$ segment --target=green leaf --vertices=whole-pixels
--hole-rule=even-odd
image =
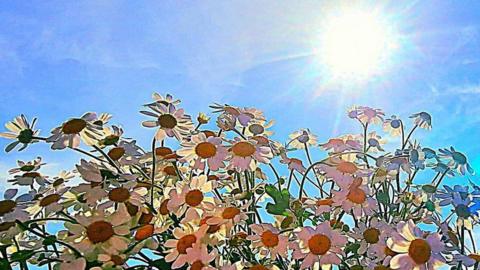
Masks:
[[[11,269],[8,260],[4,259],[0,259],[0,269]]]
[[[355,254],[356,254],[359,248],[360,248],[360,244],[358,243],[350,243],[350,245],[349,243],[345,249],[345,253],[348,254],[350,252],[351,252]]]
[[[266,208],[268,213],[276,215],[287,215],[286,211],[289,207],[290,199],[290,195],[288,190],[286,189],[281,190],[277,189],[274,185],[268,184],[270,185],[266,185],[265,189],[267,194],[274,200],[274,203],[267,203]]]
[[[389,200],[389,196],[388,193],[384,192],[380,192],[377,194],[377,198],[378,202],[382,203],[383,204],[388,204]]]
[[[52,235],[51,235],[47,237],[43,240],[42,244],[43,242],[43,245],[47,246],[52,245],[54,245],[56,241],[56,237]]]

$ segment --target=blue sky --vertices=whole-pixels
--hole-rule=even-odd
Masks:
[[[397,114],[405,118],[414,112],[427,111],[433,115],[433,130],[429,132],[420,131],[415,135],[427,146],[435,148],[453,145],[468,156],[476,170],[480,171],[479,143],[480,127],[480,97],[480,1],[385,1],[381,4],[367,1],[361,5],[378,12],[396,29],[399,46],[388,62],[384,71],[361,81],[349,80],[331,80],[317,55],[319,28],[324,18],[337,7],[322,1],[136,1],[1,1],[0,6],[0,122],[5,123],[20,113],[39,118],[39,126],[45,137],[50,129],[70,117],[78,116],[87,111],[110,112],[115,116],[113,122],[122,124],[129,136],[137,138],[142,145],[148,145],[153,132],[139,126],[143,118],[138,112],[140,106],[149,100],[153,91],[168,92],[183,100],[183,106],[194,116],[200,111],[208,112],[208,105],[214,102],[257,107],[276,120],[275,138],[283,141],[291,131],[308,126],[324,142],[330,137],[359,130],[345,115],[346,110],[355,103],[384,109],[387,115]],[[6,171],[13,166],[16,159],[30,160],[39,155],[52,164],[46,169],[54,172],[62,168],[72,168],[79,156],[65,151],[50,153],[47,146],[35,145],[24,152],[0,153],[0,181],[7,179]],[[2,149],[8,141],[0,139]]]
[[[476,168],[480,170],[478,135],[479,125],[480,61],[480,3],[475,1],[396,1],[379,3],[363,2],[364,7],[375,10],[396,29],[399,47],[391,57],[388,67],[382,73],[361,81],[330,80],[322,66],[322,59],[317,56],[319,28],[323,18],[336,9],[335,5],[320,1],[258,1],[181,1],[146,2],[142,1],[39,1],[35,2],[8,1],[0,3],[0,122],[4,123],[20,113],[39,118],[39,126],[47,136],[49,129],[67,118],[80,115],[85,111],[108,112],[114,114],[114,122],[122,124],[129,136],[135,137],[146,146],[152,132],[140,127],[140,105],[148,101],[153,91],[169,92],[182,99],[184,106],[193,116],[199,111],[207,111],[209,103],[216,102],[253,106],[263,109],[267,116],[276,120],[276,138],[283,141],[289,132],[299,128],[310,127],[322,141],[333,135],[356,131],[352,121],[345,117],[345,110],[355,103],[384,109],[387,115],[398,114],[404,118],[412,113],[425,110],[433,115],[433,129],[431,133],[419,132],[424,144],[439,147],[453,145],[466,153]],[[73,161],[76,157],[64,152],[48,154],[47,147],[35,146],[25,153],[0,154],[0,170],[5,171],[18,158],[30,159],[40,153],[48,162]]]

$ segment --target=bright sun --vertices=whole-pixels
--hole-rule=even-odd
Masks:
[[[327,67],[332,76],[337,77],[359,78],[368,77],[379,72],[385,68],[384,64],[396,46],[395,37],[392,30],[388,25],[388,23],[375,14],[367,11],[349,10],[343,12],[337,16],[327,18],[324,26],[322,30],[320,54],[321,60]]]

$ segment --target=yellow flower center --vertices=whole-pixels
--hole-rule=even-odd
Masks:
[[[209,142],[201,142],[195,147],[195,151],[198,156],[202,158],[209,158],[215,156],[217,150],[215,145]]]
[[[255,135],[262,134],[264,131],[265,130],[263,126],[259,124],[253,124],[248,127],[248,128],[251,133]]]
[[[167,199],[163,201],[160,206],[159,213],[162,215],[168,215],[169,213],[169,211],[167,207],[169,200],[170,199]]]
[[[109,194],[109,198],[111,201],[118,202],[123,202],[127,201],[130,197],[130,193],[127,188],[120,187],[119,188],[115,188],[110,191]]]
[[[188,192],[185,197],[185,201],[188,205],[193,207],[197,206],[203,201],[204,197],[203,193],[200,190],[196,189],[195,189]]]
[[[201,260],[196,260],[198,261],[193,262],[191,266],[190,265],[190,270],[201,270],[204,266],[204,265]]]
[[[46,196],[40,200],[39,205],[43,207],[47,206],[53,203],[58,202],[61,198],[61,196],[57,194],[51,194]]]
[[[326,254],[331,247],[331,240],[325,235],[321,234],[317,234],[313,236],[308,240],[308,246],[310,250],[310,252],[316,255],[322,255]]]
[[[113,226],[111,223],[104,221],[98,221],[91,223],[87,228],[87,236],[90,241],[95,244],[98,243],[104,242],[110,239],[114,234]]]
[[[180,254],[186,254],[186,251],[187,249],[192,247],[193,245],[197,240],[196,236],[192,234],[188,234],[190,235],[186,235],[180,238],[177,243],[177,249]]]
[[[269,248],[277,246],[279,241],[278,234],[276,234],[270,231],[271,230],[267,230],[261,234],[261,240],[265,247],[269,247]]]
[[[241,212],[240,211],[238,208],[234,207],[228,207],[224,209],[222,213],[222,217],[225,219],[232,219]]]
[[[373,244],[378,243],[380,234],[380,231],[376,228],[368,228],[363,232],[363,236],[366,242],[370,244]]]
[[[241,157],[247,157],[251,156],[256,152],[255,146],[248,142],[242,141],[243,142],[239,142],[234,145],[233,145],[231,149],[234,154]]]
[[[16,206],[17,205],[15,201],[11,200],[2,200],[4,201],[0,201],[0,216],[2,216],[12,211]]]
[[[171,129],[175,127],[177,125],[177,121],[175,117],[170,114],[163,114],[158,117],[158,124],[163,128]]]
[[[66,134],[76,134],[82,131],[87,126],[87,122],[85,120],[81,119],[71,119],[63,124],[62,127],[62,132]]]
[[[114,148],[113,148],[108,152],[108,156],[113,160],[119,160],[125,153],[125,149],[122,147],[116,147]]]
[[[158,156],[164,157],[164,156],[172,154],[173,152],[170,148],[166,147],[157,147],[155,150],[155,155]]]
[[[354,188],[350,189],[350,191],[347,196],[347,199],[356,204],[363,204],[366,200],[366,193],[361,189],[357,187],[358,188]]]
[[[423,239],[414,239],[410,244],[410,246],[408,252],[409,255],[415,263],[420,264],[424,264],[429,261],[429,260],[431,256],[431,248],[427,241]]]

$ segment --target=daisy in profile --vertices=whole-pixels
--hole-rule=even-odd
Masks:
[[[105,252],[111,254],[125,250],[130,242],[126,236],[130,234],[130,228],[128,224],[130,223],[130,217],[126,207],[124,204],[120,204],[114,213],[110,213],[105,210],[100,210],[96,211],[91,215],[87,215],[80,213],[74,217],[78,222],[79,224],[65,223],[65,227],[69,231],[69,235],[66,240],[72,243],[78,250],[87,254],[94,254],[98,252]]]
[[[358,136],[356,137],[353,135],[345,135],[340,137],[329,139],[329,141],[325,143],[319,145],[323,150],[335,153],[341,153],[347,151],[357,151],[361,150],[362,146],[362,144],[360,141]]]
[[[145,105],[152,111],[141,111],[141,113],[155,118],[155,120],[150,120],[142,122],[142,126],[150,128],[158,127],[155,138],[160,141],[167,137],[175,137],[178,141],[182,141],[186,135],[188,135],[193,128],[193,124],[189,115],[185,114],[183,109],[178,109],[172,104],[155,103],[153,104]]]
[[[255,224],[249,225],[254,235],[250,235],[246,238],[252,242],[252,247],[260,249],[260,254],[264,257],[268,255],[273,260],[277,259],[277,255],[285,258],[287,255],[288,246],[289,244],[287,236],[280,234],[280,231],[276,228],[269,224],[263,223],[265,224]]]
[[[414,121],[414,124],[419,127],[425,129],[430,130],[432,126],[432,120],[430,114],[429,114],[426,112],[419,112],[421,113],[416,113],[410,116]]]
[[[25,173],[26,172],[31,172],[38,171],[41,167],[42,166],[46,164],[44,163],[42,163],[42,158],[40,157],[38,157],[33,160],[27,162],[19,160],[17,162],[17,167],[13,168],[8,171],[10,173],[8,174],[13,174],[21,172]]]
[[[152,99],[155,101],[153,103],[145,104],[146,106],[151,105],[158,104],[156,103],[162,104],[166,106],[170,104],[176,105],[180,104],[181,101],[178,99],[174,99],[173,95],[167,94],[164,96],[158,93],[153,93],[152,95]]]
[[[348,213],[352,212],[356,217],[360,217],[364,214],[368,216],[372,214],[378,207],[375,199],[370,197],[370,191],[367,185],[363,184],[363,179],[359,177],[353,179],[350,183],[345,183],[339,184],[340,188],[340,191],[332,191],[333,197],[333,206],[341,206],[344,211]]]
[[[400,136],[402,132],[402,121],[394,115],[393,115],[389,118],[385,119],[384,123],[383,124],[383,129],[384,131],[389,133],[392,136]]]
[[[384,151],[385,151],[382,146],[386,144],[388,142],[384,139],[374,131],[367,134],[367,149],[369,150],[373,150],[373,152]]]
[[[46,217],[47,216],[53,213],[59,212],[64,209],[61,201],[65,199],[64,195],[69,189],[65,187],[61,189],[55,189],[43,190],[41,189],[35,199],[34,204],[26,209],[31,215],[35,216],[39,213],[43,211]]]
[[[198,228],[195,228],[185,223],[182,227],[176,227],[173,231],[173,236],[176,238],[167,240],[164,245],[167,249],[165,259],[165,261],[169,262],[173,262],[172,267],[173,269],[180,268],[188,262],[189,258],[187,254],[187,249],[193,248],[194,244],[202,244],[202,240],[205,236],[208,229],[208,226],[205,225]]]
[[[411,219],[407,222],[401,221],[397,226],[397,231],[387,242],[388,247],[393,251],[397,253],[390,261],[390,268],[395,269],[426,269],[430,270],[437,269],[444,264],[446,261],[442,254],[445,249],[445,244],[441,241],[441,237],[439,233],[426,233],[417,227]]]
[[[382,110],[378,109],[376,109],[364,106],[355,106],[348,110],[348,116],[353,119],[357,119],[359,121],[364,125],[369,124],[378,124],[383,122],[383,118],[385,114],[384,114]]]
[[[467,157],[462,153],[457,151],[452,147],[449,148],[451,149],[444,148],[446,149],[439,149],[440,154],[439,155],[440,158],[445,160],[446,161],[448,166],[453,170],[455,170],[462,175],[465,175],[466,171],[467,172],[471,174],[475,174],[473,169],[468,162]]]
[[[67,148],[65,147],[75,148],[79,146],[81,140],[88,145],[94,145],[101,137],[102,133],[102,127],[99,125],[93,123],[97,118],[97,114],[89,112],[84,114],[81,118],[73,118],[65,122],[60,126],[56,128],[51,131],[52,135],[45,141],[53,143],[51,148],[55,150],[62,149]]]
[[[201,175],[192,178],[190,182],[176,189],[172,189],[169,194],[169,200],[167,206],[168,210],[174,213],[177,217],[181,217],[185,212],[187,217],[195,218],[199,218],[202,211],[207,210],[212,210],[215,206],[212,198],[206,196],[208,192],[212,192],[212,182],[208,180],[207,175]]]
[[[124,132],[122,128],[114,125],[110,127],[107,126],[103,128],[103,137],[98,141],[98,145],[103,148],[103,147],[108,146],[115,145],[120,139]]]
[[[230,155],[228,168],[236,171],[241,172],[248,170],[253,171],[257,168],[257,162],[268,164],[273,156],[269,147],[259,145],[257,141],[253,140],[243,140],[237,137],[231,143],[229,150]]]
[[[312,146],[317,145],[317,136],[312,133],[311,133],[309,129],[301,129],[289,135],[290,140],[287,144],[287,147],[290,146],[295,149],[303,149],[307,146]]]
[[[316,228],[308,227],[303,227],[297,234],[298,241],[292,243],[293,253],[293,259],[304,259],[299,269],[313,268],[315,264],[324,265],[330,265],[332,264],[337,265],[341,263],[341,257],[345,255],[342,249],[347,244],[347,238],[338,231],[332,229],[329,222],[323,222],[316,226]]]
[[[213,136],[207,137],[205,133],[201,132],[197,134],[192,136],[190,141],[182,143],[182,147],[177,153],[181,156],[188,162],[193,165],[193,169],[205,170],[206,165],[208,164],[208,168],[213,171],[217,171],[225,166],[224,160],[227,158],[228,152],[226,147],[222,145],[222,139],[218,137]]]
[[[306,170],[305,166],[303,164],[302,160],[295,158],[288,158],[286,154],[287,153],[282,153],[280,163],[289,165],[288,166],[289,171],[290,170],[294,170],[303,174]]]
[[[29,144],[34,143],[39,141],[34,137],[40,132],[35,129],[36,118],[33,119],[32,124],[29,123],[26,117],[22,113],[22,115],[16,117],[11,121],[6,123],[5,126],[10,132],[0,132],[0,137],[8,139],[15,140],[6,146],[5,151],[9,152],[14,149],[17,145],[22,144],[18,151],[24,150]]]

